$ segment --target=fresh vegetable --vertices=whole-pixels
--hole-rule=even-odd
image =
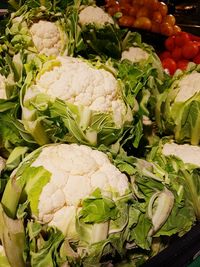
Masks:
[[[82,47],[81,39],[78,31],[72,27],[76,26],[72,22],[75,18],[75,12],[72,12],[73,8],[71,7],[69,2],[62,6],[59,2],[52,4],[52,1],[39,1],[26,1],[25,2],[19,1],[18,5],[13,5],[16,9],[16,11],[12,13],[5,29],[6,44],[9,48],[9,53],[12,55],[24,50],[28,51],[30,53],[38,53],[47,55],[59,55],[63,54],[72,55],[79,46]],[[73,10],[77,10],[76,5]],[[66,11],[66,17],[63,12]],[[74,30],[76,34],[72,34]]]
[[[180,60],[177,62],[177,68],[181,70],[186,70],[189,63],[189,61],[184,59]]]
[[[114,24],[114,21],[111,16],[108,15],[102,8],[95,6],[86,6],[80,11],[79,16],[79,22],[81,25],[94,24],[101,26],[102,26],[108,23],[110,24]]]
[[[200,193],[199,170],[200,163],[199,159],[200,151],[200,147],[187,144],[178,144],[168,138],[163,138],[158,144],[154,145],[150,154],[150,158],[155,161],[159,164],[164,164],[175,173],[178,174],[175,183],[179,184],[179,189],[182,186],[185,195],[186,195],[192,206],[197,220],[200,221]]]
[[[159,58],[154,48],[151,46],[143,42],[140,34],[131,32],[128,32],[126,36],[122,40],[122,47],[121,60],[128,59],[131,63],[136,64],[134,63],[141,65],[143,67],[150,64],[153,68],[156,73],[152,74],[154,77],[151,78],[155,80],[155,83],[157,78],[160,81],[157,83],[162,83],[162,82],[164,78],[164,72]],[[150,70],[152,68],[149,68],[149,72]]]
[[[140,48],[149,56],[146,60],[134,65],[131,60],[127,61],[123,60],[119,62],[110,58],[103,63],[96,59],[90,60],[86,60],[69,57],[59,57],[54,59],[46,58],[36,58],[27,65],[26,69],[29,74],[24,86],[21,96],[22,110],[22,120],[26,129],[34,138],[39,145],[44,144],[52,141],[75,142],[96,146],[103,144],[108,145],[114,144],[118,140],[125,145],[127,136],[123,133],[128,132],[132,136],[132,143],[134,147],[138,146],[141,136],[143,115],[149,115],[148,106],[150,95],[154,96],[159,89],[161,83],[164,78],[163,70],[159,59],[151,47],[141,43],[137,34],[128,34],[123,40],[122,47],[124,52],[131,47],[135,40]],[[55,84],[59,84],[59,90],[54,88]]]
[[[176,46],[181,47],[188,43],[190,40],[189,34],[186,32],[181,32],[177,34],[174,36],[174,41]]]
[[[191,64],[190,68],[183,72],[178,72],[174,77],[168,89],[164,92],[158,96],[157,100],[156,113],[156,121],[159,128],[162,133],[173,134],[176,142],[181,143],[189,142],[193,145],[198,145],[200,140],[199,129],[199,89],[200,76],[199,65]]]
[[[169,74],[172,75],[175,73],[177,66],[176,67],[176,62],[171,58],[164,58],[162,61],[163,68],[167,70],[168,72],[169,70]]]
[[[20,204],[22,200],[30,212],[21,214],[21,216],[25,216],[28,221],[28,232],[26,232],[26,242],[30,242],[30,250],[29,259],[32,266],[39,264],[43,264],[43,266],[68,263],[74,265],[89,264],[98,265],[103,255],[114,253],[116,250],[123,255],[123,247],[117,245],[111,246],[119,240],[123,244],[123,239],[122,231],[126,227],[128,220],[128,201],[131,197],[129,184],[126,175],[122,173],[113,165],[104,153],[85,146],[80,146],[76,144],[60,144],[56,145],[49,145],[38,149],[28,156],[13,173],[4,193],[2,200],[2,206],[11,219],[20,216]],[[2,239],[11,266],[25,266],[25,262],[20,265],[20,262],[15,263],[7,239]],[[10,229],[7,229],[7,225],[2,225],[2,218],[0,226],[4,228],[1,234],[4,238],[6,228],[9,234]],[[24,244],[18,249],[18,257],[22,259]],[[44,230],[49,238],[45,240],[41,237]],[[35,243],[36,239],[42,241],[41,245]],[[43,259],[39,256],[42,250]],[[10,200],[10,194],[14,195]],[[5,216],[3,212],[1,216]],[[45,245],[49,243],[48,247]],[[78,191],[77,184],[79,185]]]
[[[176,62],[180,60],[181,60],[182,56],[182,54],[184,54],[181,48],[179,47],[175,47],[171,54],[172,57],[175,61],[176,59]]]
[[[183,46],[182,51],[183,57],[186,59],[192,59],[196,57],[199,51],[199,50],[198,46],[193,42],[191,41],[189,42]]]
[[[108,58],[110,57],[114,58],[119,59],[121,55],[121,39],[125,34],[120,30],[118,25],[115,22],[112,17],[101,8],[95,5],[89,6],[84,6],[80,5],[77,10],[78,12],[78,24],[80,27],[80,33],[83,40],[84,45],[82,47],[78,46],[77,51],[85,57],[89,57],[90,55],[104,57]]]
[[[165,78],[165,74],[158,56],[157,55],[152,47],[146,44],[141,41],[141,36],[137,34],[128,32],[124,39],[122,43],[122,54],[121,61],[117,63],[118,75],[119,78],[124,81],[125,85],[125,91],[126,98],[130,106],[133,108],[134,98],[135,97],[138,103],[138,113],[142,115],[143,125],[144,123],[144,118],[148,117],[149,122],[152,117],[154,106],[156,95],[161,92],[163,83]]]
[[[38,73],[31,69],[29,71],[33,78],[30,84],[28,79],[22,95],[22,120],[26,129],[34,138],[39,145],[44,144],[49,142],[50,140],[55,141],[61,140],[71,142],[79,142],[92,145],[97,146],[103,143],[107,145],[117,141],[126,129],[134,127],[133,118],[134,111],[124,102],[122,89],[124,85],[116,79],[116,75],[113,68],[97,62],[91,62],[81,59],[70,57],[60,57],[41,63]],[[30,68],[33,64],[34,63],[30,63]]]
[[[161,52],[163,53],[159,53],[159,56],[161,61],[165,58],[171,58],[171,53],[170,52],[166,50],[166,51]]]
[[[165,40],[165,48],[169,51],[173,51],[173,50],[175,46],[175,36],[173,36],[175,35],[171,36]]]
[[[141,48],[137,47],[131,47],[127,50],[124,50],[122,53],[122,60],[127,59],[133,62],[138,62],[143,60],[147,60],[149,56],[149,55],[146,51]]]
[[[132,208],[131,211],[137,211],[138,217],[137,224],[130,232],[129,243],[134,242],[141,247],[148,250],[149,248],[153,249],[154,239],[156,237],[158,238],[162,236],[170,236],[174,234],[182,235],[190,229],[195,221],[196,220],[193,206],[191,203],[191,199],[187,199],[186,194],[183,190],[181,182],[180,185],[175,178],[178,174],[167,166],[165,161],[158,161],[152,156],[147,160],[130,157],[122,157],[119,154],[115,161],[116,166],[121,170],[123,170],[130,175],[132,188],[134,194],[138,200],[132,204]],[[163,246],[162,239],[161,237],[159,244],[161,249]],[[177,223],[177,216],[183,217]],[[155,157],[157,155],[152,153]]]

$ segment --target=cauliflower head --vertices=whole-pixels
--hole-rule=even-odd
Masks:
[[[129,184],[127,176],[119,171],[110,161],[107,155],[102,152],[93,149],[84,145],[72,144],[54,144],[42,147],[36,155],[30,157],[22,163],[22,168],[25,166],[24,172],[26,183],[24,190],[30,203],[33,218],[34,217],[43,224],[47,224],[58,228],[66,235],[69,231],[69,227],[73,228],[68,237],[72,239],[75,234],[75,217],[82,208],[83,200],[90,196],[97,188],[100,189],[102,196],[110,199],[114,201],[119,198],[126,195],[129,190]],[[28,161],[32,163],[26,166]],[[17,175],[15,170],[13,175]],[[23,179],[23,174],[19,179]]]
[[[166,143],[163,146],[162,153],[166,156],[175,156],[181,159],[184,163],[188,163],[200,166],[200,147],[198,146],[191,145],[187,144]]]
[[[40,255],[32,255],[32,251],[31,244],[35,243],[38,251],[40,251],[42,243],[44,250],[45,266],[52,264],[60,266],[60,254],[64,249],[66,253],[62,259],[63,262],[72,262],[78,266],[87,266],[83,263],[89,261],[93,262],[93,266],[98,266],[101,259],[104,255],[111,254],[122,249],[120,244],[116,249],[116,241],[122,239],[123,231],[127,226],[129,215],[129,203],[132,199],[131,186],[128,177],[117,168],[110,160],[107,154],[84,145],[58,143],[60,144],[51,144],[40,147],[25,157],[19,165],[12,173],[3,195],[2,202],[10,218],[15,218],[17,214],[21,214],[26,220],[27,226],[22,227],[22,231],[26,227],[33,230],[25,232],[30,243],[31,260],[39,264],[41,260]],[[39,230],[34,237],[33,243],[29,238],[29,234],[35,229]],[[53,256],[56,254],[49,254],[49,247],[58,252],[58,258]],[[106,244],[114,242],[115,246],[109,246],[109,250],[105,249]],[[13,252],[10,249],[9,256],[11,257]],[[47,236],[47,240],[44,240],[43,236]],[[43,243],[51,245],[46,247]],[[23,224],[24,218],[19,223]],[[20,209],[23,205],[23,211]],[[126,242],[124,238],[122,242]]]
[[[149,55],[146,51],[141,48],[137,47],[129,47],[128,50],[124,50],[122,53],[121,60],[127,59],[133,63],[138,62],[140,62],[142,60],[147,60],[149,56]]]
[[[200,69],[199,65],[191,63],[186,71],[182,72],[183,71],[176,72],[169,85],[169,88],[165,89],[159,97],[157,97],[156,117],[156,121],[159,128],[165,133],[170,134],[174,134],[174,140],[178,143],[189,143],[192,145],[198,145],[200,142],[199,124],[200,122],[199,110],[200,94]]]
[[[31,99],[35,95],[42,93],[46,94],[53,99],[58,98],[66,102],[68,102],[78,106],[83,106],[89,108],[90,110],[105,113],[111,113],[114,121],[117,126],[121,126],[126,115],[127,111],[126,105],[122,99],[120,89],[120,85],[118,81],[111,72],[104,69],[98,68],[95,67],[88,62],[78,58],[70,57],[63,57],[59,56],[56,60],[58,64],[50,69],[39,74],[35,84],[34,84],[28,89],[24,100],[25,102]]]
[[[106,24],[107,23],[114,24],[114,22],[111,16],[107,13],[101,8],[96,6],[88,6],[86,7],[80,11],[79,16],[79,21],[80,25],[95,24],[99,26],[102,26]]]
[[[198,72],[194,71],[194,72],[189,73],[181,78],[178,82],[179,91],[178,92],[175,99],[176,102],[184,102],[195,95],[195,94],[200,92],[200,72]]]
[[[39,20],[39,21],[32,24],[29,30],[31,34],[33,43],[37,50],[40,54],[44,54],[48,56],[52,55],[56,55],[56,56],[60,54],[62,49],[61,33],[56,23],[48,21],[43,20]]]
[[[10,41],[13,47],[13,50],[17,53],[22,49],[26,49],[30,52],[38,53],[39,54],[43,54],[47,56],[52,56],[50,55],[56,56],[62,54],[64,50],[65,46],[65,33],[62,24],[61,20],[57,20],[53,22],[40,18],[32,19],[32,22],[29,17],[29,13],[25,14],[26,15],[15,16],[15,13],[13,13],[12,18],[8,27],[8,31],[10,35],[11,39]]]

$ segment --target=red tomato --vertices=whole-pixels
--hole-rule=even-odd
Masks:
[[[180,47],[184,46],[184,45],[190,41],[189,35],[185,32],[178,32],[175,36],[175,44]]]
[[[177,63],[177,69],[185,70],[186,69],[189,62],[188,60],[182,59],[183,60],[179,60]]]
[[[176,62],[171,58],[165,58],[162,60],[162,64],[163,68],[168,70],[171,76],[172,75],[173,75],[176,70],[177,66],[176,67]]]
[[[175,43],[174,39],[175,41],[175,36],[172,36],[168,37],[165,41],[165,48],[169,51],[173,51],[175,47]]]
[[[133,17],[129,16],[122,15],[124,16],[120,17],[118,21],[120,26],[128,27],[132,27],[135,21],[135,19]]]
[[[200,52],[193,60],[194,63],[199,64],[200,64]]]
[[[182,49],[179,47],[175,47],[171,54],[173,59],[177,60],[176,61],[182,58]]]
[[[169,51],[165,51],[161,53],[160,52],[159,57],[161,61],[165,58],[171,58],[171,53]]]
[[[189,42],[182,47],[182,53],[184,58],[187,59],[192,59],[197,56],[198,52],[199,52],[199,48],[198,45],[197,45],[192,41]]]

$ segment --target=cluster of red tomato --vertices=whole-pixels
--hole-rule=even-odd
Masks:
[[[107,12],[112,16],[116,17],[120,26],[129,27],[133,27],[139,29],[147,30],[152,32],[159,33],[166,36],[170,36],[177,33],[181,31],[180,27],[176,23],[175,17],[171,14],[168,14],[168,6],[163,2],[156,0],[105,0],[106,2],[105,8]]]
[[[200,64],[200,37],[198,37],[188,33],[182,31],[182,32],[179,33],[175,35],[168,37],[165,41],[165,46],[166,50],[159,55],[162,63],[163,67],[168,70],[172,76],[177,69],[185,70],[187,67],[188,63],[192,61],[193,62],[197,64]]]

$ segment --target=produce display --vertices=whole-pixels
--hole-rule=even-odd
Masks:
[[[168,12],[168,6],[164,2],[157,0],[118,0],[120,1],[114,0],[106,0],[105,6],[106,10],[111,16],[115,17],[117,21],[120,26],[131,27],[133,28],[147,30],[151,32],[158,33],[168,36],[175,34],[181,31],[180,27],[176,24],[176,20],[174,16]]]
[[[169,246],[175,237],[180,238],[200,221],[200,144],[199,125],[200,66],[196,59],[189,63],[187,67],[171,70],[151,45],[143,42],[141,34],[117,23],[114,13],[110,15],[103,7],[99,7],[95,1],[86,1],[73,0],[67,1],[11,0],[7,3],[8,13],[0,22],[0,202],[0,266],[11,267],[34,267],[38,266],[83,267],[141,266]],[[172,51],[170,39],[179,47],[182,42],[179,38],[187,35],[183,32],[166,38],[166,43]],[[173,17],[167,14],[166,6],[161,3],[163,21]],[[157,1],[151,1],[153,7],[157,13]],[[146,1],[140,1],[143,5],[143,13]]]

